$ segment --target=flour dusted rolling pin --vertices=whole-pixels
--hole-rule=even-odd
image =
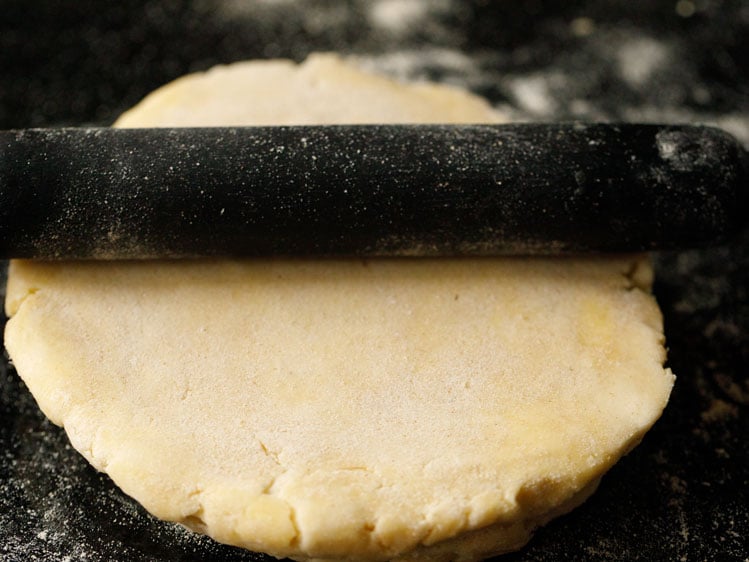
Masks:
[[[153,129],[60,128],[0,131],[0,258],[131,259],[212,256],[347,256],[547,254],[678,249],[726,241],[742,226],[746,213],[747,154],[732,137],[716,129],[686,126],[542,124],[419,126],[400,125]]]

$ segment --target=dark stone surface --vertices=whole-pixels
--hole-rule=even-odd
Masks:
[[[116,115],[156,87],[188,71],[245,58],[285,56],[300,60],[313,50],[335,50],[361,56],[364,63],[406,78],[432,78],[467,85],[519,120],[565,119],[705,122],[722,126],[749,145],[749,2],[736,0],[521,2],[435,0],[421,16],[416,3],[394,15],[383,2],[309,1],[303,10],[286,1],[137,1],[122,3],[2,0],[0,4],[0,128],[111,123]],[[581,508],[541,529],[525,550],[502,558],[509,561],[604,560],[748,560],[749,516],[749,235],[732,246],[657,257],[656,295],[664,312],[670,364],[678,377],[667,412],[639,446],[605,477],[598,492]],[[221,545],[150,517],[70,448],[63,431],[47,422],[6,361],[0,369],[0,559],[9,561],[44,560],[137,561],[266,560],[261,556]]]

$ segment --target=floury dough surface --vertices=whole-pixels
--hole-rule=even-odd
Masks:
[[[583,501],[606,469],[638,442],[664,408],[674,377],[662,367],[665,356],[660,313],[649,292],[651,266],[638,257],[589,259],[379,260],[365,261],[230,261],[139,263],[11,263],[8,285],[6,347],[46,416],[65,427],[75,448],[156,516],[180,522],[221,541],[281,556],[315,558],[469,560],[523,545],[535,526]],[[298,67],[286,62],[243,63],[182,79],[154,94],[120,120],[122,126],[352,122],[488,121],[501,119],[480,99],[437,86],[406,86],[361,73],[328,56],[316,57]]]

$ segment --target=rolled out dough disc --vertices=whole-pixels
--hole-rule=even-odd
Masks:
[[[664,408],[674,379],[662,365],[665,357],[660,314],[649,292],[650,266],[639,257],[587,259],[542,259],[295,261],[282,260],[125,263],[11,263],[8,288],[6,344],[13,361],[48,418],[65,428],[74,447],[157,517],[181,523],[224,542],[280,556],[307,558],[470,560],[522,546],[536,526],[584,501],[604,471],[639,441]],[[316,56],[299,66],[284,61],[240,63],[181,79],[153,94],[119,120],[121,126],[353,122],[496,121],[502,119],[482,100],[454,89],[432,85],[405,85],[357,71],[333,56]]]

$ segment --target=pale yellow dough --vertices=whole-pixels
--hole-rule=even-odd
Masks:
[[[650,266],[642,258],[590,259],[378,260],[364,261],[229,261],[150,263],[11,263],[8,287],[6,345],[17,368],[48,418],[66,428],[74,447],[157,517],[179,522],[222,541],[279,556],[326,559],[471,560],[521,546],[539,524],[583,501],[604,471],[639,441],[665,406],[674,378],[662,365],[665,357],[660,314],[649,292]],[[122,126],[399,121],[489,121],[501,119],[484,101],[459,91],[431,85],[407,86],[359,72],[332,56],[318,56],[298,67],[288,62],[241,63],[182,79],[154,93],[120,120]]]

